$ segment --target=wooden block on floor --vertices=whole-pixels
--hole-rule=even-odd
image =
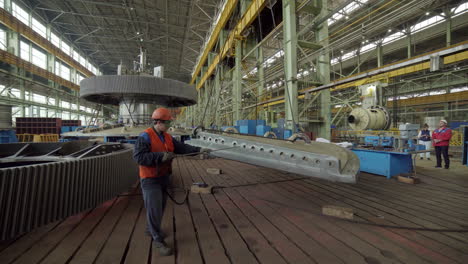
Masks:
[[[223,173],[224,172],[220,169],[216,168],[208,168],[206,169],[207,173],[215,175],[219,175]]]
[[[353,209],[349,208],[342,207],[330,205],[326,205],[322,207],[322,214],[335,217],[347,219],[353,219],[354,214]]]
[[[213,188],[212,186],[202,187],[201,187],[197,185],[192,185],[191,188],[191,192],[194,193],[211,194],[212,192],[212,188]]]
[[[399,182],[401,182],[409,184],[416,184],[420,183],[420,179],[416,177],[410,176],[409,177],[403,176],[398,176],[397,178]]]

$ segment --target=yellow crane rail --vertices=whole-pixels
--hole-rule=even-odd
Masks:
[[[227,0],[227,2],[214,29],[199,61],[196,67],[191,80],[190,84],[194,84],[196,78],[200,72],[202,67],[205,63],[207,59],[209,53],[215,46],[221,31],[224,27],[231,16],[237,5],[238,0]]]
[[[217,65],[225,58],[228,53],[234,46],[236,39],[240,38],[241,34],[255,19],[265,6],[267,1],[265,0],[253,0],[245,13],[234,29],[230,33],[226,41],[219,54],[214,58],[212,63],[209,66],[206,73],[202,76],[199,83],[197,83],[196,90],[200,89],[203,85],[206,80],[212,75]],[[195,74],[192,79],[192,84],[198,75]]]

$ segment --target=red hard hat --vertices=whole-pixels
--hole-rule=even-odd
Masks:
[[[167,108],[158,108],[156,109],[155,109],[152,115],[152,119],[155,120],[172,120],[172,116],[170,112]]]

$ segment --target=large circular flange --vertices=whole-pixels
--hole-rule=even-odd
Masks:
[[[138,102],[143,103],[154,104],[172,107],[176,107],[192,105],[196,103],[197,93],[193,86],[179,81],[149,76],[129,75],[108,75],[104,76],[96,76],[84,79],[80,83],[80,96],[89,101],[104,104],[109,104],[118,105],[123,98],[129,99],[133,99]]]

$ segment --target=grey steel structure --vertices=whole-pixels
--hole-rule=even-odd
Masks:
[[[124,99],[137,101],[141,103],[164,105],[170,107],[175,107],[191,105],[195,104],[197,94],[195,89],[191,85],[178,81],[150,76],[136,75],[110,75],[108,76],[96,76],[82,80],[80,84],[80,96],[88,101],[104,104],[108,104],[119,105]]]
[[[193,86],[179,81],[151,76],[143,73],[135,75],[119,75],[97,76],[88,78],[81,81],[80,86],[80,96],[86,100],[92,102],[109,105],[119,105],[119,121],[125,124],[138,125],[147,124],[151,123],[151,114],[158,105],[163,105],[169,107],[176,107],[192,105],[196,103],[197,99],[197,93]]]
[[[333,181],[349,183],[356,183],[360,165],[358,157],[351,151],[331,143],[312,142],[308,143],[300,142],[290,142],[268,138],[230,134],[220,134],[205,132],[198,132],[195,138],[185,142],[191,145],[210,148],[216,150],[213,155],[220,157],[285,171],[328,180]]]
[[[132,159],[132,150],[130,145],[120,144],[101,144],[95,145],[91,142],[77,141],[65,143],[23,143],[1,144],[0,157],[0,241],[16,237],[35,228],[78,213],[94,207],[129,189],[137,180],[138,175],[136,163]]]

